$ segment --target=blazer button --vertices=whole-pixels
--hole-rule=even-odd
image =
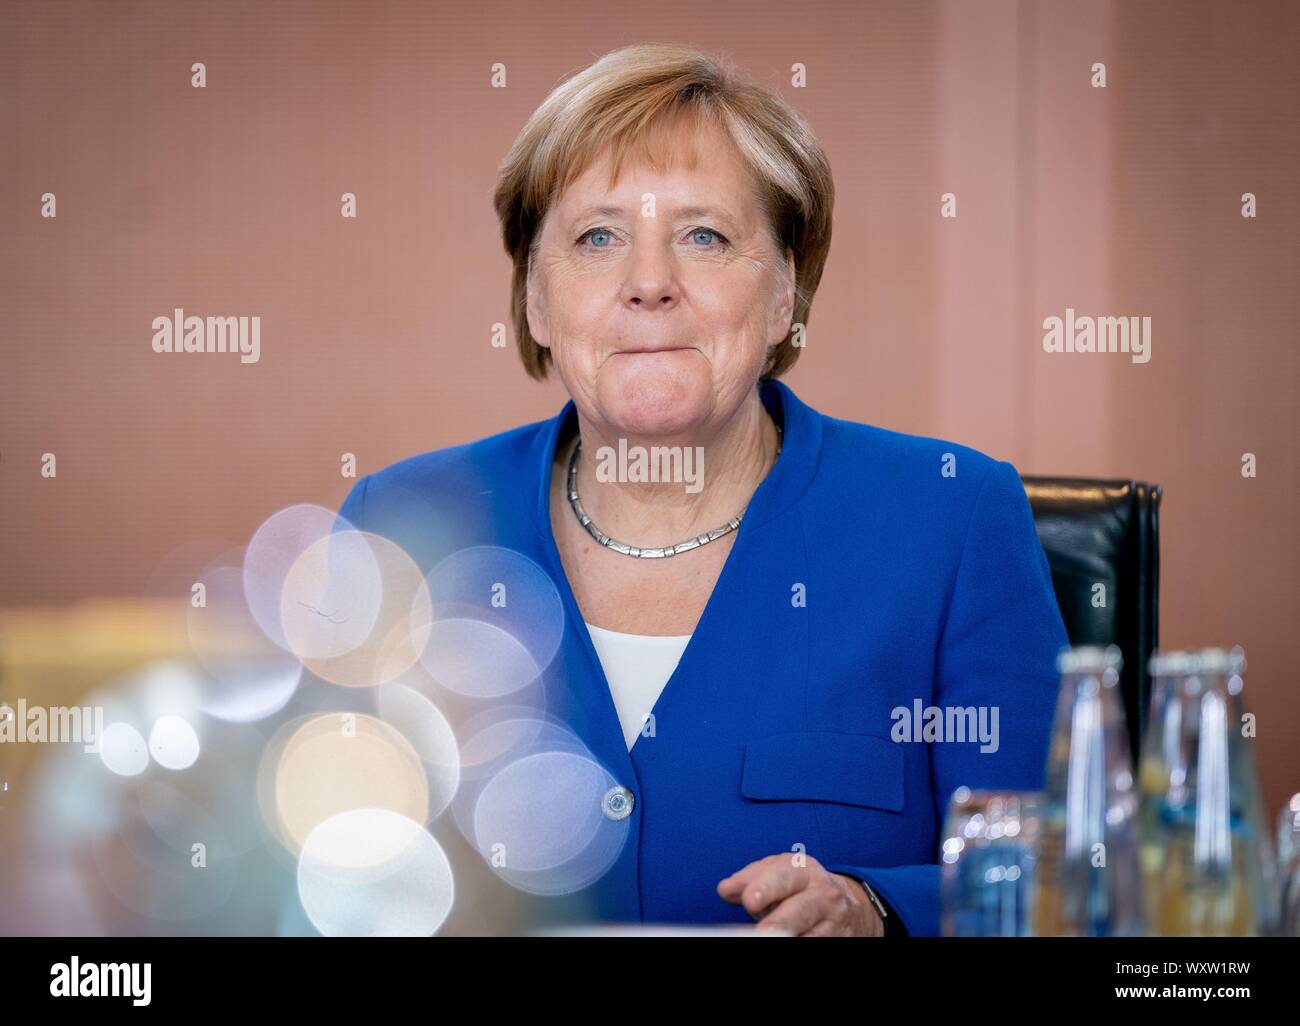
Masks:
[[[627,788],[616,785],[608,790],[602,801],[602,809],[605,816],[610,819],[616,821],[623,820],[631,814],[634,803],[633,793]]]

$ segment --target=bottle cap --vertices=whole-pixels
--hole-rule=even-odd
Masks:
[[[1162,677],[1173,676],[1224,675],[1238,675],[1246,669],[1245,653],[1241,646],[1235,646],[1229,650],[1218,648],[1206,648],[1194,651],[1177,650],[1153,653],[1149,663],[1149,671],[1152,676]]]
[[[1061,674],[1104,673],[1109,669],[1118,674],[1123,665],[1121,651],[1117,645],[1102,646],[1078,646],[1064,649],[1058,654],[1056,662],[1057,672]]]

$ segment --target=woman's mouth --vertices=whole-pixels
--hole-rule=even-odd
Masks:
[[[620,354],[627,355],[639,355],[665,353],[689,350],[695,348],[691,346],[677,345],[645,345],[619,350]]]

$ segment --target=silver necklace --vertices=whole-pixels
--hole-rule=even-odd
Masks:
[[[625,555],[638,558],[662,558],[676,555],[702,546],[720,538],[738,529],[744,517],[747,506],[724,524],[706,533],[668,547],[643,548],[626,544],[613,539],[599,530],[581,505],[577,487],[577,472],[581,446],[580,436],[569,461],[567,483],[569,503],[578,520],[592,538],[602,546]],[[778,435],[777,458],[782,451],[783,431],[781,425],[776,425]]]

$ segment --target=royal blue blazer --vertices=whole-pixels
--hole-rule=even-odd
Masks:
[[[653,709],[654,737],[640,736],[629,753],[605,677],[559,558],[550,523],[549,484],[556,444],[577,426],[572,400],[555,417],[463,445],[415,456],[358,480],[339,512],[355,527],[390,536],[426,571],[461,547],[503,546],[527,557],[553,580],[563,608],[562,642],[542,678],[549,714],[559,717],[634,800],[621,853],[606,874],[581,892],[578,918],[647,923],[752,923],[744,909],[718,898],[717,882],[758,858],[803,851],[831,871],[865,880],[913,936],[940,932],[940,829],[955,788],[1040,789],[1058,685],[1054,659],[1067,638],[1026,496],[1015,468],[965,446],[822,415],[778,381],[761,385],[762,401],[784,430],[783,451],[753,496],[731,551],[685,652]],[[973,740],[921,740],[900,728],[899,708],[913,712],[919,707],[997,709],[998,749]]]

